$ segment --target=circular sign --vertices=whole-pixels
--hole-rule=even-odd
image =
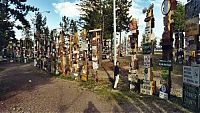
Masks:
[[[163,91],[165,93],[167,90],[165,86],[163,84],[160,89],[162,93]]]
[[[161,7],[161,11],[163,15],[167,15],[169,12],[171,8],[171,4],[169,0],[164,0]]]

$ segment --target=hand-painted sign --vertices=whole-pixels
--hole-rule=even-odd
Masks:
[[[144,55],[144,66],[145,68],[149,68],[150,67],[151,55]]]
[[[200,67],[188,66],[183,66],[183,82],[189,84],[196,86],[200,86]]]
[[[156,81],[152,81],[144,80],[143,84],[140,85],[140,93],[150,95],[154,95],[155,94],[156,86]]]
[[[189,20],[187,20],[185,24],[186,24],[185,30],[185,34],[186,38],[188,36],[194,36],[199,34],[199,16],[194,18],[193,18]]]

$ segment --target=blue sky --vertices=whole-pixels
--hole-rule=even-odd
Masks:
[[[49,11],[51,12],[49,13],[41,13],[44,14],[42,15],[47,17],[47,25],[48,25],[50,29],[59,28],[59,24],[61,20],[61,17],[65,15],[66,16],[72,18],[77,18],[81,12],[79,11],[77,6],[75,5],[80,2],[78,1],[80,0],[27,0],[27,4],[29,4],[38,7],[40,10],[40,12]],[[144,20],[145,16],[146,15],[142,13],[142,9],[145,7],[150,7],[148,6],[152,3],[154,3],[154,11],[155,23],[155,27],[153,30],[155,34],[156,37],[159,37],[158,42],[161,37],[162,37],[163,29],[163,16],[161,12],[161,5],[163,0],[132,0],[132,6],[130,9],[130,15],[132,15],[132,17],[137,18],[139,21],[139,29],[140,33],[139,38],[139,44],[140,44],[143,32],[144,32],[145,24]],[[34,18],[34,13],[29,13],[31,14],[27,15],[27,19],[30,20],[30,18]],[[17,31],[16,37],[19,39],[20,37],[21,39],[21,32]],[[178,0],[185,4],[186,2],[186,0]],[[127,34],[124,34],[124,36],[127,36]]]

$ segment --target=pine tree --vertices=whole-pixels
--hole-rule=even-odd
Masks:
[[[25,27],[30,27],[30,26],[29,22],[25,19],[25,17],[30,11],[35,12],[33,11],[38,11],[38,8],[32,7],[34,6],[27,5],[23,2],[26,2],[26,0],[1,0],[0,7],[0,27],[0,50],[6,46],[7,46],[8,42],[12,36],[12,38],[15,38],[15,33],[13,29],[13,27],[15,27],[19,29],[23,29],[21,28],[23,27],[15,25],[15,21],[19,20]],[[14,18],[14,21],[11,20],[11,17]],[[11,6],[13,7],[10,7]]]

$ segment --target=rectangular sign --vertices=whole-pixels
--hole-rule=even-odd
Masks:
[[[151,55],[144,55],[144,66],[145,68],[149,68],[150,67]]]
[[[186,21],[185,24],[186,25],[185,30],[185,35],[186,37],[190,36],[194,36],[199,34],[199,17],[199,16]]]
[[[189,84],[183,83],[183,105],[188,108],[193,110],[198,111],[200,108],[200,99],[199,101],[200,97],[199,99],[200,95],[200,92],[199,87],[194,86]]]
[[[168,99],[168,93],[165,93],[160,91],[159,93],[159,97],[163,99]]]
[[[200,67],[190,66],[183,66],[183,83],[191,84],[192,85],[196,86],[200,86]]]
[[[190,2],[189,2],[185,5],[185,9],[186,15],[185,14],[186,19],[190,19],[199,15],[200,11],[200,0],[190,0]]]
[[[140,93],[150,95],[154,95],[155,94],[156,86],[156,81],[149,81],[147,80],[142,82],[144,83],[140,85]]]
[[[171,67],[172,65],[172,61],[170,60],[160,60],[159,62],[159,66],[167,67]]]
[[[145,45],[144,43],[142,47],[143,51],[143,54],[150,54],[151,52],[151,44],[149,43],[145,43]]]

